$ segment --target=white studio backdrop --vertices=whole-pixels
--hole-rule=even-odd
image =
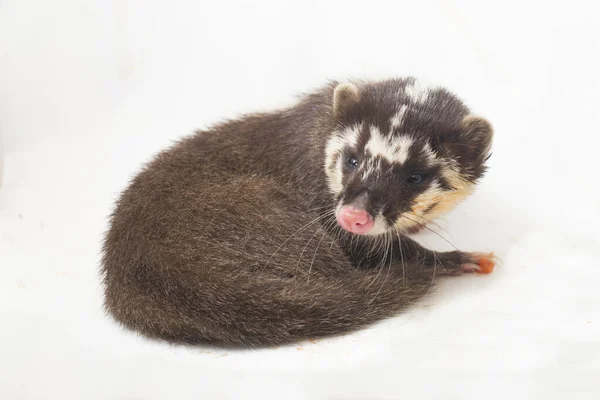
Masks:
[[[292,1],[0,0],[0,155],[3,165],[0,205],[0,392],[7,399],[204,398],[388,399],[407,398],[600,399],[600,197],[597,181],[600,128],[600,4],[594,1]],[[449,281],[421,308],[354,335],[291,348],[239,353],[208,349],[175,348],[143,340],[116,327],[101,311],[102,296],[97,270],[101,238],[114,200],[135,171],[160,149],[196,129],[247,112],[283,106],[297,95],[332,79],[413,75],[449,87],[495,126],[496,135],[490,172],[474,196],[441,222],[455,245],[468,250],[494,250],[503,258],[503,266],[488,278],[470,277]],[[422,236],[431,248],[448,246],[434,234]]]

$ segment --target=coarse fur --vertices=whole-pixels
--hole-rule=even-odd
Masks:
[[[421,227],[471,193],[475,184],[483,176],[492,141],[492,129],[487,120],[474,116],[459,99],[443,88],[421,89],[413,77],[372,82],[332,82],[302,97],[295,106],[273,112],[248,115],[196,133],[157,155],[133,180],[117,202],[105,239],[102,262],[106,309],[120,323],[147,336],[180,343],[251,347],[276,345],[352,331],[399,312],[426,294],[436,273],[458,274],[476,268],[480,253],[428,251],[406,236],[407,232]],[[339,228],[335,214],[345,204],[359,205],[374,216],[373,231],[360,236]]]

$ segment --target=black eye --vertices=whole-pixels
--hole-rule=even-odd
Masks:
[[[414,173],[409,176],[408,181],[409,184],[418,184],[422,182],[423,180],[423,175],[419,173]]]
[[[356,157],[352,156],[348,158],[347,163],[350,168],[356,168],[358,165],[358,161]]]

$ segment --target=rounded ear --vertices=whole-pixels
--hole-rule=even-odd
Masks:
[[[359,93],[357,88],[354,84],[350,83],[341,83],[336,86],[334,90],[333,99],[333,108],[334,116],[338,118],[343,115],[346,110],[354,105],[359,102],[360,98]]]
[[[493,137],[493,129],[490,123],[486,119],[473,115],[465,116],[456,128],[440,135],[439,140],[436,146],[442,155],[455,160],[463,174],[471,179],[477,179],[482,176],[486,169],[485,163],[491,155],[490,153]]]
[[[488,158],[491,149],[493,138],[493,128],[487,119],[473,115],[468,115],[461,121],[461,135],[464,141],[472,146],[479,154],[483,160]]]

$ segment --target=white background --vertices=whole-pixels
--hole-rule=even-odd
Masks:
[[[214,398],[333,399],[600,399],[600,195],[598,176],[600,121],[600,12],[592,1],[338,1],[273,1],[0,0],[0,131],[3,141],[4,174],[0,194],[0,394],[3,399],[210,399]],[[98,273],[100,243],[114,200],[143,162],[174,140],[213,123],[245,112],[278,107],[331,78],[374,78],[412,74],[452,88],[497,130],[490,172],[474,196],[441,222],[443,235],[462,250],[494,250],[504,262],[491,276],[466,276],[447,280],[418,308],[353,335],[262,351],[227,351],[211,348],[172,347],[140,338],[117,327],[101,310],[102,296]],[[431,247],[446,249],[450,246],[431,233],[420,238]]]

